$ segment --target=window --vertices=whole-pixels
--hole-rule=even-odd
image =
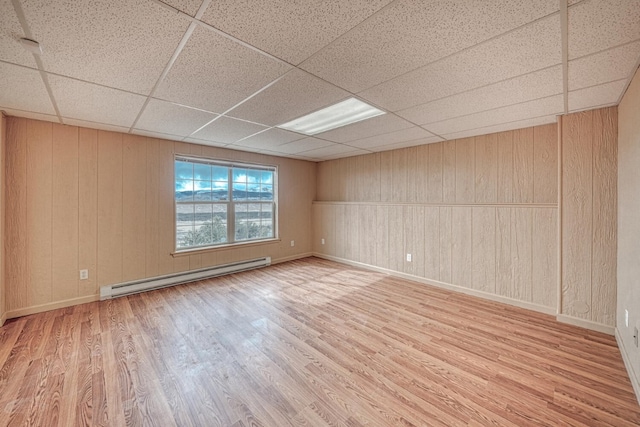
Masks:
[[[276,167],[235,163],[207,159],[175,156],[176,251],[182,251],[252,241],[274,239],[276,235],[276,193],[277,172]]]

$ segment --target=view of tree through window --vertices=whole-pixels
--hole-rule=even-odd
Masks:
[[[256,240],[275,238],[275,214],[276,208],[274,195],[276,176],[275,167],[239,164],[178,156],[175,160],[176,249],[181,250]]]

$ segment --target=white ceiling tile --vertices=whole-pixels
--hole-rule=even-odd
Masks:
[[[322,159],[332,157],[332,156],[345,157],[348,155],[352,155],[363,154],[368,153],[368,151],[359,149],[352,147],[340,144],[336,144],[332,143],[331,145],[299,153],[301,155],[305,157],[316,159]]]
[[[165,79],[161,82],[155,94],[156,97],[193,107],[215,112],[222,113],[257,91],[290,69],[288,65],[267,57],[253,50],[236,43],[210,30],[200,26],[196,29]]]
[[[431,133],[417,126],[413,126],[413,127],[392,132],[378,135],[348,142],[348,145],[359,148],[370,149],[376,147],[409,141],[433,137]]]
[[[195,16],[200,7],[204,0],[161,0],[165,3],[191,16]]]
[[[305,136],[300,134],[276,128],[271,128],[267,130],[241,140],[235,143],[234,146],[250,147],[261,150],[271,150],[278,146],[294,141],[305,138]]]
[[[16,65],[9,64],[0,62],[0,103],[0,107],[8,108],[52,115],[56,114],[39,72],[35,70]]]
[[[311,137],[308,137],[303,139],[291,142],[271,148],[270,150],[276,152],[283,154],[295,154],[305,152],[316,149],[332,146],[333,144],[332,142],[319,139]]]
[[[268,128],[258,124],[222,116],[218,119],[193,135],[190,135],[195,138],[229,144],[233,143],[241,139],[266,129]]]
[[[389,81],[360,93],[363,98],[392,111],[396,111],[408,108],[462,92],[549,67],[561,63],[560,22],[559,15],[556,14],[515,31]]]
[[[144,103],[145,97],[122,91],[58,76],[50,75],[48,77],[53,94],[62,116],[82,120],[130,128]]]
[[[447,140],[457,139],[500,132],[548,124],[555,123],[557,122],[557,115],[550,115],[535,118],[506,123],[474,129],[443,135]]]
[[[160,132],[149,131],[140,129],[132,129],[131,133],[143,136],[168,140],[173,141],[178,141],[182,140],[182,136],[168,134]]]
[[[569,92],[568,96],[569,106],[569,111],[575,111],[589,109],[602,106],[616,104],[627,85],[626,79],[600,85]]]
[[[574,59],[585,55],[614,47],[640,38],[640,0],[587,0],[570,7],[568,11],[568,49],[569,59]]]
[[[40,42],[43,48],[42,60],[47,71],[142,94],[149,94],[176,48],[189,24],[189,21],[150,1],[106,0],[31,0],[22,2],[27,21],[36,40]]]
[[[216,117],[217,115],[207,112],[186,107],[155,99],[151,99],[137,123],[136,128],[144,130],[157,132],[185,137],[190,135],[198,129]]]
[[[568,66],[569,76],[569,91],[605,83],[629,77],[637,65],[637,59],[640,58],[640,41],[631,43],[596,54],[583,57],[569,62]]]
[[[76,119],[72,118],[63,117],[64,124],[68,125],[101,130],[124,133],[128,133],[129,128],[125,127],[111,125],[103,123]]]
[[[349,93],[298,69],[293,69],[273,85],[229,112],[231,116],[272,126],[279,125],[306,114],[335,103],[349,97]]]
[[[0,60],[6,61],[35,68],[36,64],[32,54],[25,50],[18,42],[19,39],[25,37],[24,33],[16,15],[11,1],[2,1],[0,4]]]
[[[485,2],[464,0],[433,0],[425,1],[404,0],[397,1],[337,40],[300,65],[303,68],[337,85],[353,92],[358,92],[508,31],[557,11],[559,2],[552,0],[521,1],[503,0]]]
[[[393,144],[373,147],[369,149],[374,152],[385,151],[396,149],[411,147],[415,146],[428,144],[435,143],[443,141],[443,139],[439,137],[432,137],[421,139],[403,142]]]
[[[358,0],[344,1],[336,0],[319,2],[314,0],[293,1],[289,0],[258,0],[250,3],[234,0],[219,0],[212,2],[203,16],[202,20],[225,32],[290,63],[297,64],[364,20],[392,0]]]
[[[0,111],[4,111],[5,115],[10,116],[27,118],[37,120],[53,122],[59,123],[60,121],[58,117],[54,115],[50,115],[46,114],[36,113],[29,111],[18,110],[9,108],[1,107],[0,105]]]
[[[415,125],[393,114],[385,114],[359,122],[322,133],[318,134],[317,137],[331,141],[340,143],[344,143],[355,140],[392,132],[398,130],[409,128]]]
[[[418,124],[423,125],[505,106],[562,93],[563,89],[562,78],[562,67],[558,65],[553,67],[469,91],[396,112],[401,116]]]
[[[562,113],[564,109],[564,99],[562,94],[523,103],[499,108],[470,115],[430,124],[426,128],[430,131],[441,136],[452,133],[473,129],[512,122],[544,116],[548,116]]]

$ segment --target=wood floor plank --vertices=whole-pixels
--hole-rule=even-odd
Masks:
[[[557,322],[554,317],[316,258],[309,258],[104,302],[97,302],[11,320],[0,331],[0,425],[118,426],[123,425],[178,426],[540,426],[640,426],[640,411],[614,337]]]

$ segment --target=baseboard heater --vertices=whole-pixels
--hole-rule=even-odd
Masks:
[[[270,256],[261,258],[243,261],[180,273],[155,277],[111,285],[103,286],[100,289],[100,300],[105,300],[147,291],[195,281],[218,276],[269,266],[271,262]]]

